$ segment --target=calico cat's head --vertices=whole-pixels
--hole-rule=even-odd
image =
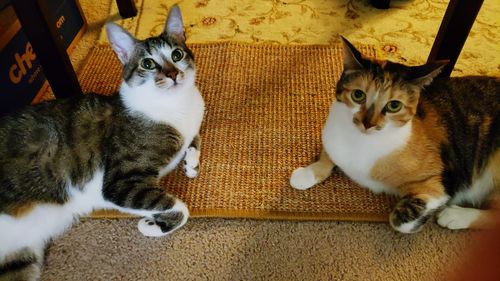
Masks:
[[[195,75],[194,58],[192,53],[187,47],[185,43],[185,37],[182,18],[180,10],[176,4],[170,10],[163,31],[159,36],[148,38],[144,40],[138,40],[121,27],[113,23],[108,23],[106,26],[107,35],[112,48],[123,65],[123,78],[125,83],[131,88],[149,90],[157,90],[164,92],[170,89],[181,88],[185,85],[194,85]]]
[[[388,61],[381,61],[365,58],[352,44],[342,37],[344,62],[344,70],[337,84],[336,93],[336,99],[347,106],[353,114],[353,122],[363,133],[370,133],[381,130],[389,124],[396,127],[402,126],[412,119],[416,112],[421,90],[432,82],[433,78],[438,74],[447,61],[438,61],[412,67]]]

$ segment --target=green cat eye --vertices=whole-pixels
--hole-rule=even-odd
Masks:
[[[171,57],[173,61],[173,62],[177,62],[181,60],[183,58],[184,54],[181,49],[176,49],[172,52]]]
[[[364,102],[366,98],[366,94],[361,90],[357,89],[359,90],[356,90],[351,93],[351,97],[353,101],[359,104],[360,104]]]
[[[403,106],[402,102],[396,100],[392,100],[387,103],[385,107],[387,111],[391,113],[395,113],[401,110],[402,106]]]
[[[156,68],[156,64],[154,60],[150,58],[146,58],[141,61],[141,67],[148,70],[152,70]]]

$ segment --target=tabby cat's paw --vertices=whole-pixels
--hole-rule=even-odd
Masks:
[[[156,224],[155,220],[151,218],[142,218],[138,223],[138,229],[144,236],[149,237],[158,237],[166,235],[161,230],[160,226]]]
[[[195,147],[191,147],[187,149],[186,154],[184,158],[184,166],[183,166],[186,176],[190,178],[194,178],[198,176],[199,170],[199,163],[200,151],[194,148]]]
[[[295,170],[292,174],[290,180],[290,185],[294,188],[300,190],[305,190],[313,186],[317,183],[317,181],[314,175],[314,173],[311,169],[307,168],[300,167]]]
[[[449,207],[448,207],[441,211],[437,216],[437,223],[441,226],[445,228],[452,229],[464,229],[469,228],[472,223],[477,220],[481,213],[481,210],[470,208],[465,208],[458,206],[454,205]]]
[[[171,233],[177,229],[183,226],[187,221],[189,217],[189,211],[186,205],[178,199],[173,208],[166,212],[162,213],[157,213],[153,215],[153,218],[146,217],[141,219],[138,223],[138,229],[144,236],[151,237],[158,237],[167,235]]]

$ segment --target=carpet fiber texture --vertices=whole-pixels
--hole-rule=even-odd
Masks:
[[[206,115],[201,129],[202,149],[200,176],[194,180],[186,178],[180,169],[162,179],[160,185],[186,202],[194,217],[239,217],[287,219],[325,219],[379,221],[385,220],[392,204],[392,198],[385,195],[376,195],[357,186],[338,170],[325,182],[306,191],[296,191],[289,186],[289,176],[295,168],[309,164],[318,154],[321,148],[320,134],[335,92],[335,84],[341,73],[341,59],[342,49],[340,45],[321,46],[317,45],[299,46],[255,45],[229,43],[195,44],[191,46],[196,58],[199,87],[206,102]],[[100,46],[93,51],[81,76],[83,90],[104,93],[114,93],[121,80],[120,65],[109,46]],[[373,48],[361,45],[361,49],[366,55],[375,56]],[[99,212],[95,216],[115,216],[115,212]]]
[[[62,237],[55,240],[49,250],[42,281],[198,281],[202,280],[219,281],[391,281],[450,281],[450,275],[467,255],[467,246],[472,245],[477,237],[473,232],[455,232],[441,228],[434,224],[427,225],[423,231],[414,235],[404,235],[391,230],[390,225],[377,223],[318,221],[281,221],[234,219],[192,219],[183,227],[170,236],[158,238],[143,237],[136,228],[137,220],[125,219],[92,219],[75,226]]]

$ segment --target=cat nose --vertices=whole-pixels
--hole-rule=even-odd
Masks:
[[[165,75],[175,81],[176,81],[176,78],[178,74],[178,71],[176,70],[170,70],[169,72],[165,73]]]
[[[362,123],[367,130],[375,126],[376,125],[372,123],[370,119],[369,121],[369,118],[364,118],[362,121]]]
[[[177,76],[179,72],[173,65],[167,64],[162,67],[162,71],[165,76],[170,78],[174,81],[176,81]]]
[[[376,126],[374,125],[377,125],[372,122],[374,115],[374,106],[372,105],[366,110],[365,114],[362,119],[362,123],[367,131],[369,128]]]

